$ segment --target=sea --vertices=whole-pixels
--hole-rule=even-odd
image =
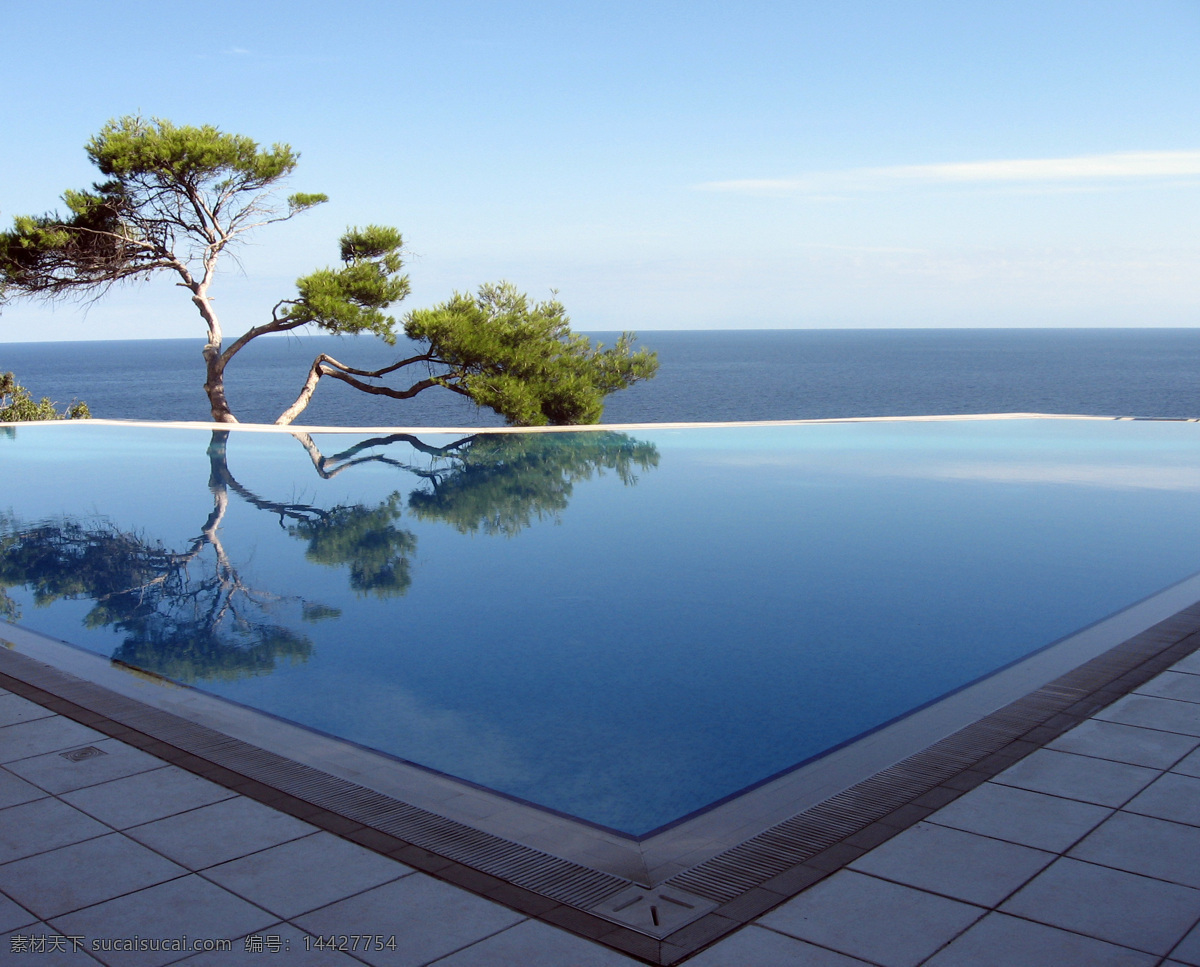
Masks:
[[[773,420],[1021,412],[1174,418],[1200,418],[1200,328],[1077,329],[679,330],[641,332],[637,344],[658,352],[658,377],[609,396],[602,421],[606,423]],[[87,402],[94,417],[137,420],[208,420],[200,339],[0,344],[0,372],[11,370],[36,398],[48,397],[63,406],[76,398]],[[334,336],[261,337],[241,352],[226,371],[227,395],[240,421],[270,423],[295,398],[313,358],[322,351],[357,369],[377,369],[411,353],[414,347]],[[404,402],[365,394],[326,378],[295,425],[366,426],[499,426],[504,420],[454,393],[434,388]],[[616,333],[588,333],[594,339],[611,345]]]

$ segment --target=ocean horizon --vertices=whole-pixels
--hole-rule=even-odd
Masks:
[[[865,329],[649,330],[640,332],[637,344],[659,352],[659,376],[609,397],[602,421],[609,423],[771,420],[1025,412],[1164,418],[1200,417],[1200,328],[1072,329]],[[199,338],[0,344],[0,372],[11,370],[35,398],[49,397],[62,407],[76,398],[87,402],[94,417],[139,420],[209,420]],[[243,422],[271,422],[294,399],[315,354],[325,352],[356,368],[377,369],[409,352],[402,339],[394,348],[379,341],[320,335],[255,339],[228,367],[227,392],[236,415]],[[332,380],[324,380],[296,425],[500,426],[502,418],[451,392],[432,389],[404,402],[369,396]],[[590,332],[589,336],[610,345],[618,334]]]

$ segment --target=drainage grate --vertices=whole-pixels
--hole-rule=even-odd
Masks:
[[[105,751],[99,749],[93,746],[89,746],[78,749],[60,753],[61,757],[70,761],[75,762],[83,761],[94,757],[108,755]]]
[[[591,908],[590,912],[660,939],[678,930],[715,909],[716,903],[672,887],[663,886],[653,889],[631,886],[606,901]]]

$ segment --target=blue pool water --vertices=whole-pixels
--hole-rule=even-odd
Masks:
[[[1200,570],[1200,426],[1191,423],[1057,420],[890,422],[612,432],[379,438],[76,425],[17,428],[0,439],[0,613],[27,627],[247,705],[603,826],[643,835],[815,756]]]

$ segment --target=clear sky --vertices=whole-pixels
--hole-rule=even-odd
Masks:
[[[0,82],[4,91],[0,218],[53,209],[63,189],[86,187],[96,177],[82,146],[110,117],[136,113],[289,143],[302,154],[292,190],[326,192],[332,201],[293,222],[263,230],[214,290],[228,332],[261,322],[298,276],[335,259],[337,235],[348,225],[374,222],[399,226],[411,251],[412,309],[503,277],[539,298],[556,288],[577,329],[1021,326],[1195,326],[1200,317],[1200,0],[791,0],[728,2],[438,0],[334,3],[209,0],[202,4],[2,1],[0,9]],[[181,289],[153,283],[116,290],[90,308],[18,304],[0,313],[0,341],[202,336],[201,322]]]

